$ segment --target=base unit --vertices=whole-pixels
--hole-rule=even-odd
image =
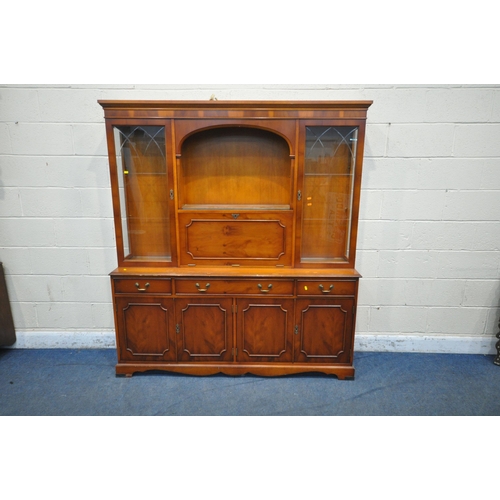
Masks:
[[[220,373],[231,375],[251,374],[273,376],[307,372],[320,372],[344,378],[354,376],[353,359],[354,323],[358,276],[327,277],[322,280],[308,280],[269,275],[256,279],[231,276],[186,276],[187,271],[179,269],[181,276],[171,276],[166,282],[145,273],[135,277],[130,276],[130,272],[116,270],[112,276],[116,318],[119,362],[116,370],[117,374],[130,375],[137,371],[159,370],[201,375]],[[136,290],[135,294],[129,293],[132,288]]]
[[[196,375],[216,374],[276,376],[318,371],[344,379],[354,377],[353,350],[359,274],[355,270],[356,244],[367,111],[372,101],[176,101],[98,101],[104,110],[117,250],[118,268],[111,274],[118,357],[116,373],[125,376],[154,369]]]

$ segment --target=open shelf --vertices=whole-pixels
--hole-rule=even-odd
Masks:
[[[253,211],[286,210],[290,210],[290,205],[244,205],[240,204],[236,205],[223,205],[219,204],[209,205],[202,205],[195,204],[191,205],[185,205],[181,207],[181,210],[186,211],[200,211],[211,210],[227,211],[242,210],[246,211],[250,210]]]
[[[187,138],[182,145],[181,164],[179,171],[179,179],[180,207],[184,209],[199,209],[239,207],[258,209],[264,208],[281,209],[290,207],[292,183],[292,170],[289,146],[282,137],[269,131],[251,127],[227,127],[227,126],[200,131]]]

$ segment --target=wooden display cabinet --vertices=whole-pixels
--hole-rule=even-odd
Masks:
[[[149,370],[163,370],[198,375],[224,373],[229,375],[254,374],[269,376],[308,372],[332,373],[341,379],[354,376],[353,351],[358,283],[360,276],[355,269],[356,242],[366,116],[371,101],[324,102],[318,101],[99,101],[105,113],[117,248],[118,268],[111,273],[118,356],[116,373],[126,375]]]

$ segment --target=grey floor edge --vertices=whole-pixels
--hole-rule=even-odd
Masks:
[[[362,352],[355,355],[356,376],[354,380],[339,381],[336,377],[317,374],[308,374],[269,378],[248,375],[237,377],[218,375],[206,377],[187,376],[162,372],[149,372],[128,378],[115,376],[116,353],[114,349],[73,350],[69,349],[0,349],[0,416],[68,416],[72,415],[101,416],[283,416],[294,415],[313,416],[412,415],[473,416],[500,415],[500,367],[493,364],[493,356],[452,354],[434,354]]]

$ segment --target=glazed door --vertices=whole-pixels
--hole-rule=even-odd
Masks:
[[[336,299],[331,300],[311,299],[298,299],[296,305],[296,323],[298,327],[295,343],[295,361],[300,362],[327,363],[352,363],[352,353],[354,306],[354,299]]]
[[[233,349],[233,332],[232,299],[220,298],[201,299],[195,297],[183,299],[176,299],[176,323],[178,356],[180,361],[219,362],[232,361]]]
[[[237,299],[237,361],[246,362],[293,362],[294,303],[293,299]]]
[[[114,155],[110,155],[110,161],[115,204],[114,209],[120,265],[129,264],[148,265],[154,263],[168,264],[174,261],[175,247],[172,243],[175,239],[174,196],[170,155],[167,147],[170,135],[170,128],[162,125],[137,124],[133,125],[116,125],[112,126]]]
[[[359,184],[361,179],[362,159],[362,144],[364,133],[363,123],[301,122],[300,151],[301,162],[298,189],[298,206],[300,226],[296,229],[299,236],[297,248],[298,264],[315,266],[328,265],[339,266],[354,265],[355,243],[359,205]]]
[[[120,361],[176,361],[175,331],[173,305],[173,299],[169,298],[149,297],[122,297],[116,298],[116,314],[119,355]]]

